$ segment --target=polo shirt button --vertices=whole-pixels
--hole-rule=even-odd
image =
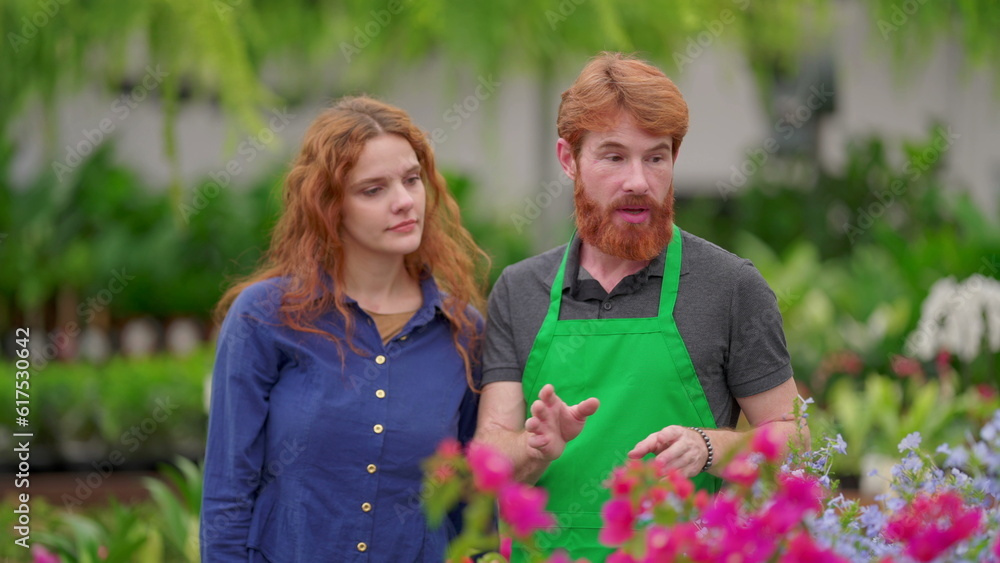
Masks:
[[[370,512],[372,508],[371,504],[367,502],[366,502],[361,505],[362,512]]]
[[[359,552],[364,552],[366,551],[368,546],[365,542],[360,542],[357,544],[357,548]]]
[[[612,308],[612,304],[609,302],[604,302],[603,305],[604,310],[609,310]]]
[[[374,425],[373,429],[376,434],[378,434],[382,433],[384,429],[383,425],[379,424],[375,424],[377,425]]]
[[[406,335],[400,337],[400,340],[403,341],[407,340],[408,336]]]
[[[380,365],[384,364],[386,361],[386,357],[383,355],[379,355],[375,358],[375,362]]]
[[[375,473],[377,469],[376,465],[372,464],[369,464],[366,469],[371,474]]]
[[[378,389],[375,393],[376,397],[382,399],[380,398],[385,398],[386,394],[386,392],[382,389]]]

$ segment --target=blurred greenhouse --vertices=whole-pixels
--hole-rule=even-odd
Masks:
[[[852,447],[834,466],[842,480],[862,489],[866,468],[893,453],[902,438],[919,431],[929,452],[978,428],[1000,407],[1000,6],[990,1],[859,0],[790,2],[740,0],[615,2],[604,0],[462,2],[427,0],[279,2],[275,0],[6,0],[0,7],[4,44],[0,60],[0,346],[10,384],[0,387],[0,404],[16,403],[17,350],[30,330],[30,413],[23,428],[12,413],[0,417],[0,445],[9,453],[17,446],[15,433],[31,432],[32,540],[68,561],[92,561],[101,552],[119,561],[196,561],[200,478],[207,420],[206,392],[215,350],[211,311],[229,282],[251,270],[265,249],[279,206],[280,182],[308,124],[332,99],[367,92],[407,110],[429,137],[470,231],[493,259],[493,280],[504,266],[566,241],[572,230],[572,187],[555,160],[555,118],[560,96],[589,57],[602,50],[632,51],[658,65],[677,83],[691,108],[691,123],[675,168],[679,226],[753,261],[777,295],[799,388],[809,398],[813,437],[841,434]],[[5,478],[0,521],[13,528],[19,487]],[[31,560],[24,549],[7,541],[0,549],[5,561]],[[6,473],[18,474],[18,457],[7,453],[0,463]]]

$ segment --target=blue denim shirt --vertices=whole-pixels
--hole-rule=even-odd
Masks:
[[[221,328],[212,382],[200,539],[203,561],[338,562],[441,562],[449,536],[448,526],[429,530],[421,506],[422,461],[447,437],[468,441],[474,430],[478,397],[467,388],[463,363],[453,345],[450,324],[441,311],[441,294],[432,278],[422,281],[423,304],[398,335],[384,346],[373,320],[352,301],[348,303],[355,320],[352,340],[365,355],[354,354],[345,344],[343,363],[335,345],[321,336],[292,330],[280,323],[278,309],[282,296],[280,280],[272,278],[247,287],[234,302]],[[333,311],[320,319],[319,326],[343,338],[343,322]]]

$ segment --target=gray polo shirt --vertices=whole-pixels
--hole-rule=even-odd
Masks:
[[[741,413],[735,398],[751,396],[772,389],[793,376],[775,295],[752,263],[692,234],[681,230],[683,246],[679,286],[674,318],[719,427],[734,427]],[[484,352],[483,384],[499,381],[521,381],[527,358],[548,309],[550,289],[567,246],[563,245],[505,268],[490,294]],[[657,316],[665,252],[661,254],[642,270],[625,278],[608,294],[579,264],[580,239],[574,238],[566,270],[560,319],[638,318]]]

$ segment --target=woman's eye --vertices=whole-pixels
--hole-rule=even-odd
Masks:
[[[361,191],[362,195],[369,196],[374,196],[382,189],[381,186],[372,186]]]
[[[421,181],[421,179],[419,175],[415,175],[410,177],[406,178],[405,182],[409,185],[415,185],[416,183]]]

